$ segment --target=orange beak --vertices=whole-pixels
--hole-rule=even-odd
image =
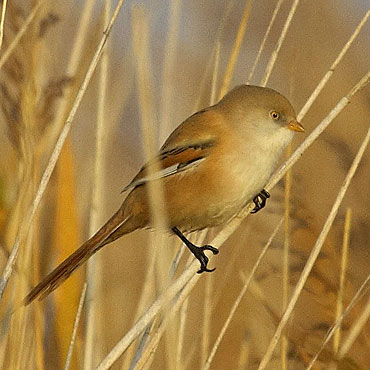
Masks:
[[[304,128],[298,121],[294,120],[290,122],[287,127],[289,127],[287,128],[293,131],[300,132],[304,132],[305,130]]]

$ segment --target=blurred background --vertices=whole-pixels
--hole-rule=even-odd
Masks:
[[[147,140],[158,149],[169,133],[190,114],[214,102],[233,86],[243,83],[261,84],[270,57],[277,44],[293,1],[180,1],[125,1],[110,36],[103,55],[84,96],[29,233],[23,234],[17,261],[1,302],[0,367],[4,369],[64,369],[83,281],[88,280],[88,291],[70,365],[71,369],[94,369],[156,298],[184,268],[188,257],[186,251],[174,277],[171,273],[172,261],[182,246],[176,238],[149,231],[140,231],[124,237],[97,254],[86,272],[84,267],[49,297],[26,308],[18,308],[22,299],[33,286],[102,225],[119,207],[125,196],[121,191],[142,166],[148,152]],[[236,312],[211,364],[210,369],[257,369],[279,322],[284,308],[329,213],[343,180],[369,127],[370,87],[366,86],[305,153],[285,178],[271,192],[271,198],[262,212],[246,218],[209,265],[217,267],[213,274],[203,274],[180,310],[169,323],[151,358],[141,368],[134,365],[139,341],[134,342],[112,369],[202,369],[233,304],[264,245],[281,218],[285,217],[283,225]],[[1,266],[3,270],[16,237],[27,223],[30,208],[42,175],[116,2],[66,0],[62,2],[15,1],[7,4],[0,58],[1,145],[0,150],[0,224]],[[370,272],[370,197],[369,193],[370,155],[367,150],[343,202],[320,255],[267,369],[306,369],[340,310],[340,301],[345,308]],[[310,1],[300,0],[266,86],[282,92],[299,112],[369,9],[368,1]],[[370,26],[368,21],[302,122],[307,132],[296,136],[288,156],[369,70]],[[338,361],[338,352],[370,298],[368,292],[349,313],[335,339],[327,344],[314,369],[370,369],[370,324],[365,322],[349,351]],[[256,57],[277,5],[279,9],[255,69]],[[166,313],[165,309],[147,331],[153,336]],[[219,230],[211,230],[205,238],[208,243]]]

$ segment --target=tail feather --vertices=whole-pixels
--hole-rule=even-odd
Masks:
[[[42,299],[48,295],[62,283],[79,267],[83,264],[95,253],[105,245],[111,242],[119,237],[136,229],[130,222],[130,218],[125,218],[121,207],[97,233],[88,240],[78,249],[66,259],[54,270],[50,273],[36,286],[29,293],[24,300],[24,305],[27,305],[37,298]],[[113,237],[118,234],[120,236]]]

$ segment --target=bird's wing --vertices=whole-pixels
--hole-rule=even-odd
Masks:
[[[212,134],[212,130],[204,130],[204,123],[209,121],[209,114],[205,113],[208,111],[201,111],[190,117],[179,126],[170,136],[162,147],[157,157],[150,161],[142,167],[138,174],[134,178],[129,185],[124,188],[123,191],[139,186],[149,181],[166,177],[186,171],[199,165],[209,154],[216,141],[215,135]]]

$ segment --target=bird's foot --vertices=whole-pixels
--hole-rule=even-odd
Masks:
[[[192,247],[188,246],[190,250],[200,263],[201,267],[197,272],[199,274],[203,272],[211,272],[215,270],[215,268],[211,269],[208,269],[207,266],[209,260],[205,253],[204,254],[205,249],[210,251],[215,255],[219,253],[218,249],[210,245],[205,245],[200,247],[196,246],[193,243]]]
[[[255,205],[254,209],[250,212],[253,214],[264,208],[267,199],[270,198],[270,194],[264,189],[253,199],[253,201]]]
[[[208,269],[207,266],[209,259],[204,252],[205,250],[209,250],[210,251],[215,255],[219,253],[218,249],[210,245],[206,245],[199,247],[190,242],[181,232],[176,226],[172,230],[184,243],[189,249],[193,255],[197,258],[200,263],[201,267],[197,272],[198,273],[207,272],[211,272],[215,270],[215,268],[211,269]]]

